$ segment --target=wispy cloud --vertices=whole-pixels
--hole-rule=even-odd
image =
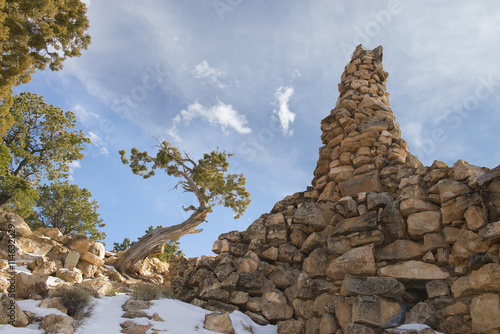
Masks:
[[[222,70],[218,69],[214,67],[210,67],[207,61],[205,60],[199,64],[195,66],[194,72],[197,78],[202,79],[206,79],[210,82],[214,84],[219,88],[224,89],[226,85],[220,79],[226,76],[226,72]]]
[[[277,114],[280,122],[283,134],[289,136],[293,135],[293,131],[290,127],[290,124],[294,122],[296,114],[290,111],[289,106],[289,101],[294,92],[293,87],[287,86],[280,86],[275,93],[275,99],[274,104],[279,107],[272,112]]]
[[[217,125],[221,127],[224,132],[227,132],[229,128],[240,134],[246,134],[251,133],[251,129],[246,126],[248,122],[245,116],[237,112],[233,107],[220,101],[215,106],[205,106],[196,101],[183,110],[173,118],[173,126],[166,132],[180,142],[181,138],[178,136],[177,127],[182,121],[185,125],[189,125],[194,119],[199,118],[206,120],[212,125]]]
[[[81,122],[85,125],[89,125],[90,124],[96,120],[99,119],[99,115],[95,113],[91,112],[87,110],[82,106],[78,104],[72,108],[72,110],[75,114],[80,122]]]
[[[106,156],[109,156],[109,152],[104,141],[102,140],[100,136],[90,131],[89,134],[89,139],[90,139],[92,144],[98,148],[99,148],[100,153]]]

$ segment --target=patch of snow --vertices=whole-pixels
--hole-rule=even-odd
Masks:
[[[38,307],[41,301],[39,300],[35,300],[27,299],[25,300],[20,300],[16,301],[16,302],[21,309],[21,310],[25,311],[29,311],[38,316],[43,317],[50,314],[63,315],[67,315],[65,314],[59,310],[54,308],[44,308]]]
[[[49,286],[57,286],[65,282],[65,281],[59,278],[52,276],[48,276],[46,283]]]
[[[405,324],[398,327],[392,329],[411,330],[413,330],[420,331],[431,328],[427,325],[423,324]],[[435,331],[436,334],[444,334],[442,333]]]
[[[0,332],[5,333],[26,334],[44,334],[44,330],[38,328],[38,324],[31,324],[24,328],[20,327],[14,327],[10,325],[0,325]]]
[[[145,311],[150,315],[157,312],[164,322],[153,321],[146,318],[127,319],[122,317],[124,313],[122,306],[130,296],[121,293],[111,297],[102,296],[93,300],[96,304],[93,315],[85,322],[83,326],[77,329],[76,334],[119,333],[121,330],[120,323],[130,320],[142,325],[152,324],[155,329],[177,334],[189,334],[196,333],[203,334],[216,333],[203,328],[205,315],[212,312],[178,300],[168,299],[154,300],[150,308]],[[236,334],[277,334],[277,327],[272,325],[264,326],[257,325],[247,315],[235,310],[230,316]],[[56,309],[41,308],[37,306],[40,302],[36,300],[20,300],[16,302],[22,310],[29,311],[41,317],[52,314],[64,314]],[[43,330],[38,329],[38,322],[25,328],[16,328],[9,325],[0,325],[0,332],[16,334],[43,334]],[[147,333],[154,333],[150,328]]]

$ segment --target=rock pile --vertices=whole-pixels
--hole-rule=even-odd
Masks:
[[[500,169],[491,170],[473,166],[459,159],[452,167],[436,160],[430,167],[424,167],[416,157],[410,154],[389,104],[385,83],[388,75],[382,68],[382,47],[367,51],[359,45],[344,72],[339,87],[340,95],[335,108],[321,123],[323,147],[319,148],[319,158],[312,185],[307,191],[288,196],[276,204],[269,214],[263,215],[242,232],[234,231],[221,235],[212,247],[217,256],[179,261],[170,273],[177,298],[216,311],[241,310],[260,324],[277,323],[279,333],[421,333],[435,333],[429,327],[393,329],[403,324],[419,323],[445,333],[500,333],[500,276],[499,253],[500,231]]]
[[[120,254],[106,252],[103,244],[91,240],[86,236],[78,235],[71,238],[62,235],[58,229],[52,228],[40,228],[36,231],[32,231],[26,223],[19,217],[13,214],[0,212],[0,294],[0,324],[10,324],[12,319],[15,327],[25,327],[32,322],[40,322],[40,327],[48,333],[73,333],[72,318],[67,316],[51,314],[42,319],[35,319],[29,312],[21,310],[15,300],[24,299],[31,299],[40,300],[39,307],[56,308],[67,315],[68,311],[61,303],[57,296],[59,289],[85,289],[95,296],[100,295],[111,295],[118,291],[127,291],[130,286],[136,284],[137,280],[124,278],[112,265],[117,259]],[[158,283],[164,283],[164,278],[168,270],[168,264],[162,262],[155,258],[151,258],[143,261],[139,271],[140,275]],[[15,319],[10,318],[10,314],[15,314]],[[24,270],[19,269],[26,265]]]

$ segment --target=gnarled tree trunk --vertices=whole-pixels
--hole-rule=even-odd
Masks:
[[[141,238],[121,256],[115,265],[116,269],[123,274],[129,274],[133,275],[137,273],[140,263],[146,258],[152,254],[156,253],[163,243],[169,240],[173,240],[185,235],[199,232],[194,229],[206,219],[210,210],[206,206],[202,205],[194,211],[188,219],[182,223],[177,225],[162,228],[151,231]]]

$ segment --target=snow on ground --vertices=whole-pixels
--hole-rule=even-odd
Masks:
[[[146,325],[152,323],[154,329],[165,330],[171,333],[179,334],[204,333],[216,333],[203,328],[205,314],[212,313],[199,307],[173,299],[164,299],[152,301],[153,305],[148,309],[144,310],[150,315],[156,312],[165,322],[152,321],[145,318],[126,319],[121,317],[125,313],[122,309],[122,306],[129,297],[124,294],[119,294],[113,297],[106,297],[102,296],[98,299],[95,299],[96,305],[93,315],[86,321],[84,325],[77,330],[75,334],[120,333],[121,330],[120,323],[131,320],[138,324]],[[235,334],[273,334],[277,333],[277,327],[272,325],[262,326],[255,324],[249,317],[238,311],[234,311],[230,316],[235,330]],[[62,314],[59,310],[42,308],[37,307],[39,301],[31,300],[21,300],[17,302],[22,310],[27,310],[37,315],[42,317],[51,313],[58,314]],[[25,328],[15,328],[9,325],[0,325],[0,333],[25,334],[42,334],[43,330],[38,330],[38,324],[33,324]],[[154,333],[150,328],[147,333]]]

